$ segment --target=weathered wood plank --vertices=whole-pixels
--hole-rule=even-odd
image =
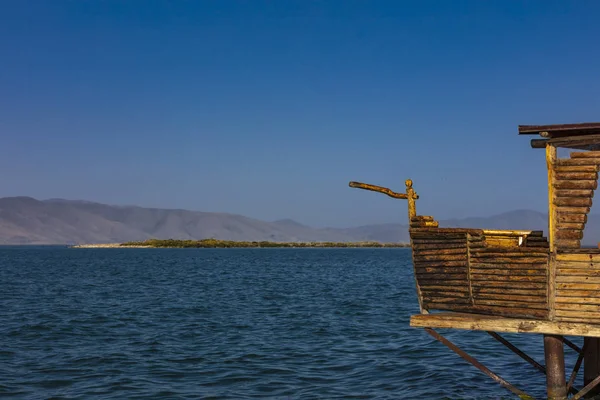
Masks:
[[[481,269],[471,267],[471,274],[480,274],[497,275],[524,276],[546,276],[546,269],[513,269],[509,270],[505,269],[497,269],[485,268]]]
[[[548,268],[548,264],[546,262],[542,263],[537,263],[521,264],[517,263],[501,264],[496,264],[492,262],[475,262],[471,261],[471,268],[476,269],[495,269],[508,270],[531,269],[536,269],[545,270]]]
[[[541,257],[516,257],[512,258],[506,257],[484,257],[478,256],[471,254],[471,263],[492,263],[497,265],[512,264],[535,264],[546,263],[548,259]]]
[[[476,281],[492,282],[492,281],[515,282],[546,282],[546,278],[545,273],[543,276],[523,275],[503,275],[481,274],[473,274],[471,278],[473,282]]]
[[[422,291],[422,295],[425,297],[434,297],[439,296],[443,297],[462,298],[469,298],[470,294],[469,293],[464,291],[460,292],[461,291],[457,291],[451,292],[453,291],[433,290],[424,290],[421,287]]]
[[[594,195],[594,191],[592,190],[568,190],[564,189],[562,190],[557,190],[556,189],[555,194],[557,198],[574,198],[572,197],[579,198],[587,198],[592,199]]]
[[[592,207],[592,197],[556,197],[554,200],[554,204],[557,206],[574,207]]]
[[[556,238],[559,239],[570,239],[581,240],[583,237],[583,231],[581,230],[565,229],[561,229],[559,228],[556,233]]]
[[[557,223],[559,224],[564,222],[571,223],[586,223],[587,221],[587,215],[585,214],[572,214],[564,213],[560,211],[557,211]]]
[[[596,313],[595,317],[600,319],[600,305],[596,304],[592,304],[574,303],[575,302],[568,303],[562,302],[564,303],[556,303],[557,310],[568,310],[580,312],[592,312]]]
[[[557,283],[556,286],[557,290],[580,290],[582,291],[587,290],[591,290],[595,291],[599,289],[600,289],[597,283]]]
[[[478,287],[494,287],[498,288],[519,289],[546,289],[546,282],[522,282],[500,281],[474,281],[471,283],[473,288]]]
[[[571,152],[570,155],[571,158],[600,158],[600,151],[589,151],[585,152]]]
[[[558,268],[557,272],[557,276],[565,276],[596,277],[600,277],[600,266],[596,268],[584,268],[576,269]]]
[[[457,242],[453,243],[429,243],[426,241],[425,243],[421,243],[413,241],[413,250],[418,251],[430,250],[434,250],[463,249],[466,253],[467,246],[466,242],[462,241]]]
[[[556,211],[557,213],[566,214],[588,214],[590,211],[590,207],[571,207],[559,206],[561,207],[556,207]]]
[[[475,300],[479,299],[498,300],[508,300],[510,301],[515,300],[525,302],[537,303],[541,303],[546,304],[547,300],[546,296],[517,295],[513,294],[484,293],[479,293],[475,295]]]
[[[553,184],[555,189],[569,189],[582,190],[597,189],[597,180],[556,180]]]
[[[561,289],[556,291],[556,296],[559,297],[600,297],[600,288],[595,289],[597,290],[591,289],[593,290],[570,289]]]
[[[460,292],[469,293],[469,289],[467,285],[464,285],[464,281],[461,285],[443,285],[431,284],[429,283],[421,285],[421,289],[423,292],[430,291],[441,291],[456,292]]]
[[[599,178],[597,172],[556,172],[554,178],[557,180],[595,180]]]
[[[563,165],[559,165],[554,168],[556,172],[556,173],[579,172],[597,172],[600,168],[596,165],[569,165],[571,166]]]
[[[584,230],[585,228],[585,224],[583,223],[573,223],[563,222],[557,225],[558,230],[559,229],[571,229]]]
[[[462,267],[421,267],[417,266],[416,271],[416,272],[421,274],[428,273],[434,273],[441,274],[439,273],[447,274],[466,273],[467,269],[467,267],[466,266]]]
[[[558,308],[560,303],[575,304],[593,304],[600,305],[600,292],[598,292],[599,296],[597,297],[568,297],[556,296],[556,304]],[[600,314],[598,318],[600,319]]]
[[[430,255],[445,254],[443,255],[456,254],[461,254],[466,256],[467,252],[466,246],[462,246],[464,247],[445,249],[428,248],[424,249],[414,249],[415,255],[423,256]]]
[[[525,301],[516,301],[518,300],[510,301],[505,301],[496,299],[492,300],[479,298],[475,300],[475,305],[477,306],[481,305],[496,306],[516,307],[523,308],[529,308],[547,310],[548,308],[546,303],[542,303]]]
[[[418,262],[431,261],[462,261],[467,262],[467,253],[461,254],[436,254],[426,255],[415,253],[413,258],[415,262],[420,263]]]
[[[423,302],[427,304],[444,303],[449,304],[447,303],[458,304],[470,304],[470,299],[468,298],[447,297],[433,296],[423,296]]]
[[[486,247],[488,248],[476,249],[472,250],[471,253],[483,256],[487,255],[503,257],[507,257],[514,256],[521,257],[525,255],[537,256],[542,257],[547,257],[549,251],[544,249],[529,249],[525,247],[502,248],[492,247]]]
[[[590,261],[596,262],[600,264],[600,254],[595,254],[591,253],[587,254],[583,253],[558,253],[555,259],[564,265],[566,261],[567,262],[592,262]]]
[[[461,280],[467,281],[467,274],[466,269],[464,272],[457,274],[448,274],[444,273],[440,274],[432,273],[422,273],[417,270],[417,276],[420,282],[424,282],[432,280],[447,280],[449,281],[454,280],[463,281]]]
[[[569,239],[558,239],[558,237],[555,241],[557,249],[558,248],[579,248],[580,246],[580,242],[579,240]]]
[[[600,277],[594,276],[576,276],[558,275],[556,278],[557,283],[583,283],[581,284],[588,283],[592,283],[600,285]]]
[[[582,166],[587,165],[592,166],[596,166],[600,165],[600,158],[579,158],[577,159],[559,159],[556,161],[556,165],[561,166]]]
[[[537,296],[541,296],[545,298],[547,294],[547,291],[545,287],[538,289],[524,289],[506,288],[484,287],[473,287],[473,295],[496,294],[514,295]]]
[[[465,330],[518,333],[548,334],[553,335],[574,336],[600,337],[600,326],[591,325],[584,323],[556,322],[518,318],[504,318],[493,316],[488,316],[473,314],[443,312],[432,314],[420,314],[411,316],[410,321],[410,327],[451,328]]]
[[[466,266],[467,262],[466,259],[463,261],[415,261],[414,263],[415,267],[461,267]]]

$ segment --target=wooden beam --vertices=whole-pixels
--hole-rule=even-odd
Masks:
[[[558,322],[554,322],[543,320],[499,317],[488,315],[447,312],[440,312],[440,313],[421,315],[413,315],[410,319],[410,326],[424,328],[447,328],[463,330],[486,331],[513,333],[525,333],[593,337],[600,337],[600,325],[584,323]]]

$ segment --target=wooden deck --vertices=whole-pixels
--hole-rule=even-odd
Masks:
[[[600,337],[600,324],[579,323],[565,322],[554,322],[541,320],[510,318],[477,314],[460,313],[450,312],[440,312],[429,314],[419,314],[411,316],[410,321],[410,327],[431,328],[445,328],[480,331],[514,333],[526,333],[569,336]]]

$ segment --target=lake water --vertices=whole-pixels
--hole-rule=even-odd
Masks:
[[[409,316],[418,312],[409,249],[87,249],[7,247],[0,249],[0,398],[47,399],[348,399],[490,399],[515,397],[420,329],[409,328]],[[542,398],[545,392],[545,377],[484,332],[439,331],[516,386]],[[543,364],[542,336],[536,335],[505,335]],[[566,348],[568,369],[574,364],[574,352]]]

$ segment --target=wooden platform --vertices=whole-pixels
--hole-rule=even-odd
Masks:
[[[555,322],[540,320],[509,318],[476,314],[448,312],[440,312],[429,314],[419,314],[411,316],[410,321],[410,327],[431,328],[445,328],[465,330],[496,332],[547,334],[551,335],[572,336],[600,337],[600,324],[577,323],[565,322]]]

